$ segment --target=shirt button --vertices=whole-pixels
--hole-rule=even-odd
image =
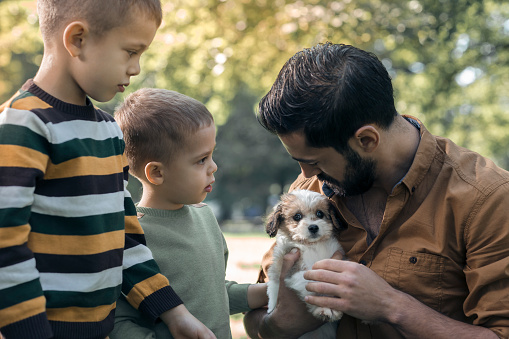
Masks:
[[[413,264],[417,263],[417,260],[419,260],[415,257],[410,257],[409,260],[409,262]]]
[[[367,262],[365,260],[361,260],[359,263],[362,265],[366,266]]]
[[[411,191],[413,192],[411,193],[414,193],[416,188],[414,187],[416,186],[412,187]]]

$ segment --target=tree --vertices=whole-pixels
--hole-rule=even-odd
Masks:
[[[274,183],[281,183],[288,179],[280,174],[293,168],[278,140],[263,130],[253,117],[256,103],[269,89],[284,62],[297,51],[325,41],[350,44],[377,53],[393,78],[397,108],[400,113],[414,115],[423,121],[432,133],[449,137],[458,144],[473,149],[491,158],[501,166],[509,169],[509,45],[509,4],[494,0],[334,0],[163,0],[164,20],[151,47],[143,58],[143,71],[132,83],[127,92],[146,86],[173,89],[203,101],[214,115],[218,129],[218,159],[220,167],[216,199],[223,201],[226,207],[243,198],[262,202],[262,191]],[[0,3],[0,99],[5,100],[18,88],[27,77],[33,76],[42,52],[42,44],[38,35],[34,2],[6,1]],[[121,99],[120,95],[107,104],[97,104],[111,113]],[[235,183],[244,187],[233,189]],[[261,195],[256,198],[247,195]]]

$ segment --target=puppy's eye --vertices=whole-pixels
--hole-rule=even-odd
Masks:
[[[300,221],[302,219],[302,215],[299,213],[298,213],[294,215],[293,218],[295,221]]]
[[[324,213],[322,211],[318,210],[316,213],[316,216],[321,219],[322,218],[324,217]]]

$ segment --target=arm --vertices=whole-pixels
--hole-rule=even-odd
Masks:
[[[333,297],[308,296],[305,300],[312,304],[338,310],[357,318],[369,321],[377,321],[389,323],[405,337],[412,338],[449,338],[453,337],[479,339],[499,338],[493,332],[486,328],[463,323],[449,318],[431,309],[410,296],[393,288],[373,271],[359,263],[330,259],[326,259],[315,264],[312,270],[305,273],[305,279],[317,281],[308,283],[307,287],[308,291],[326,294]]]
[[[251,309],[259,308],[267,305],[268,301],[267,290],[267,283],[261,283],[259,284],[253,284],[249,285],[247,293],[248,304]]]
[[[280,339],[289,338],[294,338],[319,327],[324,323],[313,317],[307,310],[305,304],[298,297],[295,292],[285,287],[284,278],[294,264],[298,259],[301,254],[297,251],[292,251],[284,257],[277,304],[274,310],[268,315],[266,308],[250,311],[244,318],[244,324],[247,334],[253,338],[276,338]]]
[[[34,199],[34,193],[36,181],[42,178],[49,160],[48,153],[47,129],[43,122],[30,111],[5,109],[1,113],[2,117],[0,125],[0,330],[6,337],[41,338],[48,338],[54,336],[46,314],[46,302],[41,285],[34,255],[27,244],[31,230],[29,220]],[[26,127],[21,123],[29,124],[30,128]]]
[[[174,338],[205,339],[216,339],[215,335],[210,330],[191,314],[183,304],[182,304],[162,314],[160,317],[170,330]]]
[[[155,333],[150,329],[141,325],[142,321],[140,312],[135,309],[121,296],[117,301],[117,306],[115,312],[115,325],[112,332],[109,334],[109,338],[114,339],[155,339],[156,337]]]

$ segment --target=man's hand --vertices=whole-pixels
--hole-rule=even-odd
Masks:
[[[253,338],[276,338],[280,339],[289,338],[294,338],[319,327],[323,322],[315,318],[307,310],[305,303],[299,299],[295,292],[287,288],[285,284],[284,279],[291,268],[300,257],[300,252],[292,250],[293,251],[285,255],[281,273],[277,303],[273,311],[268,315],[265,310],[260,309],[249,312],[244,319],[244,323],[247,333]]]
[[[179,339],[216,339],[215,335],[203,324],[191,314],[183,304],[182,304],[162,314],[160,318],[165,322],[174,338]]]
[[[306,301],[316,306],[326,307],[346,313],[354,317],[364,320],[389,322],[389,316],[402,310],[394,310],[394,301],[397,297],[399,292],[393,288],[384,280],[369,268],[354,262],[331,259],[328,259],[317,262],[313,267],[314,268],[303,275],[308,280],[313,280],[306,287],[308,291],[314,292],[328,296],[310,296],[306,297]]]
[[[379,321],[389,323],[404,337],[418,339],[436,338],[435,339],[456,337],[457,338],[494,339],[498,338],[496,334],[488,329],[480,326],[476,326],[454,320],[428,307],[409,295],[393,288],[384,280],[370,269],[362,265],[352,262],[330,259],[326,259],[316,263],[311,270],[305,273],[304,278],[315,281],[307,284],[308,291],[329,295],[327,296],[312,296],[306,297],[306,301],[314,305],[331,308],[348,314],[356,318],[371,321]]]

